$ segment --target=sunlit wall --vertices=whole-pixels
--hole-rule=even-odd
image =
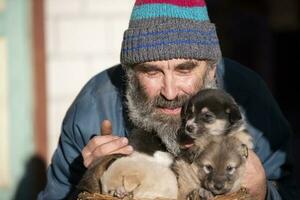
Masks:
[[[90,78],[99,72],[109,67],[119,63],[120,51],[124,30],[128,27],[128,23],[130,15],[134,2],[133,0],[45,0],[46,40],[47,69],[48,101],[48,133],[49,159],[51,156],[56,146],[60,132],[60,128],[63,117],[66,111],[82,87]]]
[[[33,136],[33,114],[32,75],[31,35],[30,6],[30,1],[24,0],[0,0],[0,167],[0,199],[6,200],[14,198],[20,188],[19,184],[24,174],[27,162],[29,161],[34,151]]]

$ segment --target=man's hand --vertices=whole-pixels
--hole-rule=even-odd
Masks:
[[[242,179],[242,186],[248,189],[250,194],[254,197],[259,200],[264,200],[266,196],[266,177],[264,169],[261,162],[256,154],[251,150],[249,150],[249,154],[246,163],[245,169],[245,173]]]
[[[85,167],[89,167],[92,162],[98,158],[107,155],[120,153],[121,154],[127,154],[125,155],[132,153],[133,149],[132,147],[128,145],[128,139],[124,137],[113,136],[112,133],[112,125],[110,121],[108,120],[104,120],[101,125],[101,134],[102,135],[93,137],[84,148],[83,147],[82,153],[84,164]]]

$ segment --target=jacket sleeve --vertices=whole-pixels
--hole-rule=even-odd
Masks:
[[[254,134],[255,151],[261,160],[265,170],[267,178],[267,195],[266,199],[271,200],[284,199],[293,200],[300,199],[300,195],[298,187],[295,180],[294,169],[294,162],[292,152],[292,137],[293,137],[291,129],[288,123],[282,114],[277,104],[263,81],[260,78],[256,83],[256,91],[255,95],[251,95],[252,100],[248,101],[248,120],[251,127],[255,129]]]
[[[123,86],[119,77],[122,77],[122,67],[118,65],[102,72],[95,76],[83,87],[66,114],[63,123],[58,145],[54,154],[50,165],[47,171],[47,184],[44,190],[39,194],[38,199],[54,200],[55,199],[64,199],[73,193],[74,186],[76,186],[81,178],[86,169],[83,164],[83,159],[81,155],[82,150],[92,137],[99,134],[100,124],[104,119],[110,119],[113,123],[113,133],[119,136],[125,136],[125,132],[121,96],[121,89]]]
[[[60,136],[58,145],[54,154],[50,165],[47,171],[47,184],[44,190],[39,194],[38,199],[52,200],[57,199],[64,199],[68,196],[71,191],[73,185],[77,183],[83,173],[85,169],[82,163],[81,151],[83,144],[79,145],[75,137],[81,135],[80,131],[74,123],[74,121],[76,110],[76,105],[73,105],[69,110],[64,120],[62,127],[62,131]]]
[[[280,200],[282,199],[281,196],[276,188],[272,183],[271,181],[267,181],[267,193],[266,200],[271,200],[273,199]]]

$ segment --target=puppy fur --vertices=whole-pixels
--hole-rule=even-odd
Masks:
[[[77,191],[75,192],[79,193],[83,191],[86,191],[90,193],[100,193],[103,191],[101,190],[102,186],[100,180],[100,179],[103,175],[103,174],[113,162],[122,157],[124,156],[120,154],[115,154],[113,155],[108,155],[100,158],[91,164],[91,165],[86,171],[76,187]]]
[[[233,138],[225,137],[222,141],[218,142],[214,142],[210,143],[207,147],[195,161],[195,162],[198,167],[198,173],[201,184],[206,190],[211,191],[215,195],[219,195],[237,191],[240,187],[241,179],[244,168],[245,163],[248,156],[248,149],[246,145],[242,144],[240,140]]]
[[[185,104],[181,114],[182,116],[182,126],[178,135],[178,142],[183,148],[186,143],[196,143],[192,147],[188,149],[188,154],[195,155],[200,153],[207,145],[212,140],[218,140],[221,135],[229,137],[234,137],[238,139],[250,149],[253,149],[252,137],[249,134],[245,127],[245,122],[237,104],[229,94],[219,89],[204,89],[194,96]]]
[[[218,136],[224,139],[218,140],[211,140],[205,149],[196,157],[192,163],[187,162],[181,158],[177,158],[172,168],[176,171],[178,178],[178,186],[179,188],[178,199],[199,199],[209,199],[215,196],[234,192],[240,189],[241,185],[241,179],[248,154],[248,147],[235,137]]]
[[[134,129],[129,138],[129,144],[132,145],[135,151],[131,155],[118,157],[108,164],[101,162],[97,162],[92,168],[87,170],[86,175],[83,179],[85,183],[90,179],[93,183],[95,179],[101,184],[98,184],[99,189],[102,194],[108,194],[120,198],[128,197],[136,199],[154,199],[159,198],[170,199],[176,199],[178,191],[177,179],[175,174],[170,167],[173,162],[173,156],[165,150],[166,148],[159,138],[153,133],[149,133],[139,129]],[[95,191],[94,186],[96,184],[88,184],[89,186],[93,185],[93,191]],[[87,191],[92,191],[89,187]],[[113,155],[107,157],[113,157]]]
[[[184,106],[182,110],[182,126],[178,134],[178,141],[182,148],[181,152],[173,167],[178,175],[179,192],[179,196],[184,199],[190,193],[201,192],[202,199],[209,198],[212,194],[216,194],[230,192],[239,188],[239,180],[240,174],[243,170],[244,157],[239,153],[241,149],[246,150],[253,148],[252,138],[248,133],[246,129],[244,120],[237,104],[231,96],[225,92],[219,89],[204,89],[190,99]],[[235,163],[235,175],[232,180],[225,183],[223,179],[217,177],[221,177],[221,173],[225,173],[223,169],[228,162]],[[211,166],[216,166],[213,168],[219,172],[214,176],[203,173],[203,166],[208,164],[201,161],[210,161]],[[182,168],[189,168],[194,168],[189,173],[183,172]],[[198,181],[194,181],[194,176],[198,177]],[[216,188],[221,188],[219,193]],[[196,198],[195,195],[192,199]],[[226,146],[232,146],[229,148]],[[186,147],[188,144],[189,148]],[[226,176],[222,175],[223,178]]]
[[[201,184],[200,180],[198,176],[198,168],[196,164],[194,163],[189,163],[184,160],[184,159],[177,157],[174,162],[172,166],[173,171],[176,173],[178,184],[178,194],[177,199],[180,200],[185,200],[191,193],[199,188],[201,188]]]

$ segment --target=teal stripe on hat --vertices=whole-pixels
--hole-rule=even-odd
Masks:
[[[162,17],[166,17],[179,18],[195,20],[200,21],[204,21],[209,20],[207,9],[206,7],[182,7],[174,5],[166,4],[146,4],[139,6],[135,6],[131,15],[131,20],[145,19],[149,18]]]

